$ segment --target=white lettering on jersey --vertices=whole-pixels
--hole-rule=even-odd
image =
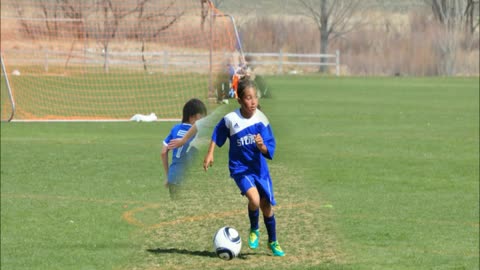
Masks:
[[[242,146],[253,144],[255,143],[255,135],[249,134],[247,135],[242,137],[238,139],[237,140],[237,146],[241,147]]]

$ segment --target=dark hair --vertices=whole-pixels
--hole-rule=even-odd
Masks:
[[[194,98],[186,102],[183,108],[183,112],[182,123],[185,123],[189,121],[189,117],[195,115],[199,113],[203,115],[207,115],[207,110],[205,105],[201,100]]]
[[[244,76],[243,78],[239,80],[237,92],[238,97],[241,99],[243,98],[245,94],[245,90],[249,88],[254,88],[256,91],[256,85],[254,81],[249,78],[249,76]],[[257,105],[257,109],[260,109],[261,111],[261,107],[259,103]]]
[[[253,80],[252,79],[251,81],[249,76],[244,76],[239,80],[238,85],[237,94],[240,99],[243,98],[245,90],[249,88],[253,88],[256,89],[256,86]]]

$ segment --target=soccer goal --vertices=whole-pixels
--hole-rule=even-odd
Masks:
[[[1,33],[1,44],[2,72],[1,121],[127,121],[134,115],[155,113],[160,120],[171,120],[180,118],[182,105],[189,99],[195,97],[204,100],[214,98],[217,75],[225,72],[227,63],[236,55],[243,55],[233,18],[216,9],[209,0],[196,0],[167,1],[161,0],[45,1],[27,0],[2,0]]]

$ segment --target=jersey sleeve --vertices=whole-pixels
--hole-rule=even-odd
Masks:
[[[226,124],[225,118],[222,118],[219,123],[215,126],[211,139],[215,142],[217,146],[222,147],[228,137],[229,133],[229,130]]]
[[[271,126],[269,124],[266,126],[262,125],[262,127],[260,133],[266,146],[268,150],[266,154],[261,153],[265,158],[272,159],[273,159],[274,154],[276,149],[276,143]]]
[[[173,132],[175,128],[172,128],[170,132],[166,138],[164,139],[163,143],[166,147],[170,141],[174,138],[173,133]]]

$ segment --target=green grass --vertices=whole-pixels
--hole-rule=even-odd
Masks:
[[[1,269],[251,269],[256,267],[260,269],[479,269],[479,78],[360,78],[270,77],[268,82],[274,91],[274,98],[261,100],[262,107],[269,117],[277,139],[276,157],[270,164],[278,205],[276,211],[279,239],[287,254],[286,258],[272,258],[265,248],[265,231],[262,223],[261,250],[254,252],[243,246],[243,257],[226,263],[212,256],[211,238],[216,229],[226,225],[235,226],[246,239],[248,224],[246,202],[228,176],[226,147],[216,150],[215,166],[204,174],[199,159],[178,201],[172,202],[162,184],[164,179],[160,158],[161,142],[173,123],[1,123]],[[215,119],[237,106],[232,104],[220,107]],[[205,131],[201,140],[206,142],[209,131]]]

